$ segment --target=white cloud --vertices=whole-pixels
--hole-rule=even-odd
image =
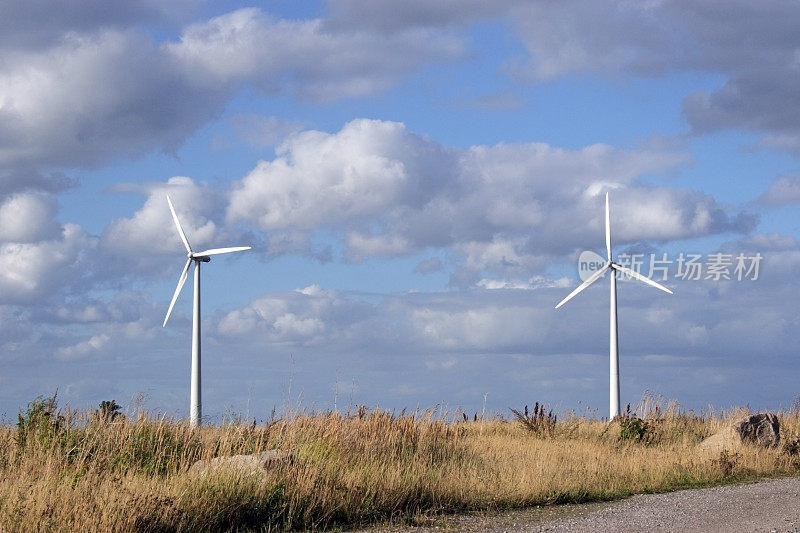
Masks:
[[[762,195],[759,199],[761,203],[775,206],[788,205],[800,203],[800,177],[781,176],[773,182],[773,184]]]
[[[455,36],[422,28],[409,28],[390,34],[361,30],[356,26],[339,27],[329,26],[321,19],[291,21],[276,19],[255,8],[238,10],[186,28],[179,43],[171,43],[165,48],[184,65],[201,77],[217,83],[247,81],[268,92],[278,92],[289,86],[291,92],[317,100],[326,100],[365,95],[384,89],[404,75],[441,60],[458,58],[464,51],[464,42]]]
[[[674,55],[692,45],[692,41],[684,43],[680,39],[691,39],[672,18],[670,9],[662,9],[671,2],[656,3],[611,1],[601,2],[586,1],[556,4],[541,2],[529,2],[511,10],[510,16],[530,56],[529,61],[516,68],[517,74],[529,80],[545,80],[574,72],[611,75],[626,71],[636,74],[648,74],[661,73]],[[656,10],[660,16],[654,16]]]
[[[800,247],[797,238],[792,236],[775,233],[769,234],[759,233],[755,233],[743,241],[746,249],[756,251],[797,251]]]
[[[248,86],[269,93],[286,93],[325,101],[377,92],[428,65],[462,56],[465,45],[459,37],[431,30],[413,28],[387,35],[354,27],[327,28],[322,20],[278,20],[254,8],[246,8],[186,27],[179,40],[159,44],[126,24],[105,24],[98,13],[95,26],[80,23],[71,32],[64,28],[46,28],[52,35],[26,47],[5,49],[0,67],[0,167],[65,168],[91,166],[121,155],[136,155],[155,149],[174,152],[198,127],[219,115],[230,98]],[[131,14],[129,25],[140,16]]]
[[[19,51],[6,54],[0,68],[0,166],[29,165],[71,167],[95,164],[118,154],[135,154],[155,148],[173,150],[198,126],[213,116],[221,107],[220,87],[203,87],[195,84],[183,67],[152,45],[148,39],[129,31],[106,30],[95,34],[70,34],[48,49],[40,51]]]
[[[800,11],[797,4],[778,1],[752,2],[741,0],[716,4],[678,1],[636,2],[609,0],[554,3],[530,2],[510,9],[508,15],[529,55],[511,68],[518,76],[528,81],[546,80],[575,73],[614,77],[621,76],[656,76],[676,72],[702,72],[726,76],[724,86],[712,92],[697,92],[684,99],[684,112],[694,131],[700,133],[731,128],[767,133],[760,146],[786,149],[796,154],[800,145],[800,83],[796,74],[800,68],[797,51],[798,40],[794,25]]]
[[[477,20],[497,17],[506,12],[510,6],[524,4],[526,0],[497,0],[490,2],[479,0],[439,0],[435,2],[424,0],[408,0],[401,2],[390,0],[328,0],[332,12],[331,24],[335,26],[344,26],[357,25],[361,27],[375,28],[383,32],[400,31],[417,27],[435,27],[442,28],[465,25]]]
[[[87,357],[101,355],[105,355],[104,350],[107,346],[110,340],[109,336],[105,334],[100,334],[93,336],[87,340],[71,346],[62,347],[56,350],[55,356],[57,359],[72,360],[80,359]]]
[[[593,232],[603,232],[603,192],[613,189],[612,216],[616,238],[622,242],[645,240],[665,241],[735,231],[750,231],[755,218],[740,213],[732,218],[712,197],[690,190],[642,186],[636,181],[644,174],[669,173],[688,160],[685,153],[656,146],[624,151],[600,144],[568,151],[540,143],[472,147],[466,150],[453,149],[407,131],[401,123],[356,119],[334,134],[308,130],[293,136],[278,147],[276,159],[261,162],[232,188],[227,214],[228,222],[245,221],[270,234],[271,253],[299,252],[315,230],[330,229],[341,237],[346,259],[357,260],[365,256],[417,254],[427,249],[450,248],[462,254],[465,268],[478,273],[486,270],[523,279],[540,270],[554,257],[563,258],[578,248],[595,247],[601,238],[592,240]]]
[[[755,224],[755,219],[749,215],[742,215],[734,220],[730,218],[712,196],[684,189],[629,188],[612,193],[613,231],[616,238],[626,240],[648,239],[666,241],[717,233],[725,230],[744,232],[751,230]]]
[[[60,232],[59,226],[54,219],[57,209],[56,199],[50,194],[34,192],[22,192],[9,196],[0,205],[0,242],[29,243],[56,237]]]
[[[272,161],[263,161],[233,188],[228,214],[230,220],[249,220],[265,231],[290,227],[310,229],[322,224],[335,223],[361,217],[371,217],[398,204],[419,199],[424,201],[424,188],[432,186],[433,179],[424,184],[425,163],[442,165],[449,156],[447,151],[434,143],[407,132],[402,124],[370,120],[354,120],[345,125],[336,135],[311,130],[293,136],[276,149],[277,157]]]
[[[253,335],[276,343],[317,344],[337,334],[328,330],[330,321],[334,320],[333,314],[335,308],[346,307],[335,292],[322,290],[319,286],[310,286],[282,296],[278,295],[261,298],[253,301],[246,307],[228,312],[220,319],[217,329],[218,333],[226,337],[246,335]]]
[[[683,70],[724,75],[722,89],[689,97],[684,109],[695,133],[730,127],[770,132],[759,145],[797,151],[797,6],[775,2],[711,5],[671,2],[537,3],[532,2],[332,0],[329,19],[281,20],[256,9],[241,10],[185,28],[179,41],[169,37],[173,24],[195,15],[163,13],[176,3],[77,1],[68,8],[35,1],[0,17],[0,357],[15,378],[2,381],[5,406],[56,381],[82,383],[87,367],[74,361],[90,358],[93,372],[111,376],[129,396],[151,386],[160,396],[157,407],[172,406],[180,388],[162,379],[186,363],[187,336],[159,328],[165,307],[150,294],[119,293],[107,300],[97,295],[122,272],[154,272],[153,262],[174,255],[169,273],[176,274],[183,251],[163,196],[170,191],[193,246],[231,245],[237,231],[222,225],[223,190],[176,176],[166,183],[119,187],[146,196],[141,208],[109,224],[99,241],[75,224],[58,224],[55,194],[76,182],[57,171],[98,165],[122,155],[175,150],[203,124],[220,116],[230,99],[249,90],[323,101],[377,93],[430,65],[468,57],[470,24],[503,16],[512,21],[530,57],[514,71],[532,83],[570,74],[650,76]],[[329,386],[338,364],[344,380],[359,375],[366,400],[413,403],[478,398],[489,389],[514,403],[530,394],[556,394],[560,384],[577,382],[606,394],[607,292],[595,287],[556,313],[552,308],[578,279],[547,277],[545,268],[578,249],[602,246],[602,195],[611,189],[615,244],[683,239],[751,229],[753,220],[696,191],[643,186],[642,176],[669,174],[690,160],[683,149],[652,145],[626,150],[603,144],[565,150],[545,143],[500,144],[459,149],[441,145],[394,122],[355,120],[334,133],[307,131],[284,119],[246,115],[232,118],[234,133],[261,147],[278,143],[275,160],[260,163],[232,190],[226,218],[264,231],[271,253],[331,254],[308,245],[321,234],[341,239],[330,247],[351,260],[367,255],[435,256],[417,265],[420,272],[459,268],[471,290],[376,296],[336,292],[314,285],[290,292],[255,295],[249,304],[205,317],[210,366],[235,359],[245,371],[235,376],[221,363],[211,394],[241,396],[243,385],[275,378],[264,390],[280,390],[280,365],[296,353],[300,377],[311,391],[316,379]],[[620,288],[621,330],[629,369],[642,359],[655,369],[650,381],[626,370],[623,379],[706,393],[711,375],[742,389],[775,389],[773,379],[797,379],[790,366],[800,328],[793,306],[800,255],[794,236],[756,234],[731,245],[765,253],[760,280],[751,284],[677,284],[675,299],[630,285]],[[772,205],[796,203],[794,177],[778,179],[761,200]],[[519,103],[518,97],[500,87],[475,103],[504,110]],[[751,387],[753,352],[780,370]],[[704,362],[687,381],[679,364],[689,356]],[[52,376],[23,361],[53,362]],[[595,375],[586,362],[602,362]],[[403,389],[413,396],[387,397]],[[737,378],[736,365],[749,367]]]
[[[126,0],[74,0],[54,3],[47,0],[29,0],[25,2],[10,2],[3,5],[0,20],[0,48],[10,49],[27,48],[40,48],[50,46],[69,33],[91,31],[99,27],[124,27],[136,24],[170,24],[192,16],[195,7],[202,3],[198,0],[173,0],[169,2],[163,2],[159,0],[140,0],[133,2]]]
[[[482,279],[475,284],[483,289],[494,290],[504,289],[523,290],[529,290],[545,288],[566,288],[573,285],[574,281],[569,278],[549,279],[543,276],[538,275],[524,281],[509,279]]]
[[[524,350],[523,346],[530,346],[540,342],[546,329],[547,312],[529,307],[511,306],[507,307],[484,306],[463,311],[428,309],[419,309],[414,311],[411,318],[414,327],[430,344],[439,350],[478,351],[515,351]]]
[[[0,303],[30,303],[42,298],[49,298],[62,290],[81,286],[83,278],[90,274],[90,260],[88,256],[96,246],[96,239],[89,236],[76,224],[66,224],[57,238],[29,243],[10,243],[0,244]]]
[[[215,214],[215,201],[218,197],[218,193],[203,185],[196,184],[191,178],[178,176],[170,178],[166,183],[152,183],[145,186],[118,186],[118,190],[143,192],[147,197],[142,208],[135,212],[132,217],[118,219],[111,222],[105,230],[101,239],[101,247],[107,252],[117,256],[149,262],[154,254],[171,254],[177,257],[185,253],[185,247],[181,241],[167,203],[166,195],[169,194],[182,227],[193,250],[199,251],[207,247],[218,238],[219,228],[212,218]]]
[[[426,361],[455,357],[461,365],[470,365],[470,355],[480,354],[500,364],[502,354],[516,354],[530,356],[532,365],[550,355],[586,353],[603,359],[601,381],[607,381],[608,319],[607,285],[591,288],[558,311],[554,306],[579,280],[532,279],[524,291],[506,285],[501,289],[399,294],[378,298],[316,288],[305,292],[272,293],[222,316],[212,334],[241,354],[252,352],[257,357],[291,354],[312,358],[322,364],[334,356],[341,365],[369,364],[378,353],[382,364],[407,372],[409,382],[417,378],[412,369]],[[653,351],[677,357],[700,357],[707,366],[729,365],[757,349],[764,338],[751,332],[765,330],[774,341],[772,351],[790,354],[798,331],[792,328],[798,319],[785,307],[792,302],[780,298],[792,276],[767,266],[782,257],[770,253],[759,281],[673,281],[674,295],[667,295],[639,283],[625,283],[619,286],[620,332],[628,368]],[[577,376],[587,368],[572,368]]]
[[[314,284],[300,289],[296,289],[296,291],[302,294],[309,296],[318,296],[324,294],[325,290],[321,286]]]

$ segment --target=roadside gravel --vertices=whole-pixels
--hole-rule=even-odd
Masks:
[[[800,478],[786,478],[747,484],[732,485],[703,489],[693,489],[661,494],[636,495],[616,502],[544,507],[515,511],[488,516],[457,516],[438,519],[423,527],[388,526],[361,530],[361,533],[440,533],[444,531],[505,533],[526,532],[680,532],[692,531],[713,533],[746,532],[800,532]]]

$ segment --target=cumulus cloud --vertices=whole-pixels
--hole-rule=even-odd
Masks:
[[[244,308],[228,312],[220,320],[216,330],[222,336],[254,335],[274,343],[305,344],[309,343],[317,345],[338,337],[343,334],[337,327],[358,316],[364,317],[366,302],[349,302],[341,298],[337,292],[323,290],[318,286],[311,286],[286,294],[281,294],[257,299]]]
[[[800,250],[800,244],[795,237],[776,233],[769,234],[757,233],[735,244],[744,244],[747,250],[760,251],[758,250],[769,251],[779,251]]]
[[[0,204],[0,242],[29,243],[57,237],[60,232],[60,229],[54,218],[57,211],[57,203],[53,196],[45,193],[28,192],[13,194]]]
[[[44,323],[57,327],[79,324],[83,325],[94,324],[123,323],[132,323],[140,320],[149,313],[151,306],[157,305],[147,293],[120,290],[107,299],[85,295],[81,298],[76,298],[65,300],[35,311],[34,316],[37,322]]]
[[[204,322],[204,344],[212,355],[203,361],[215,383],[208,391],[209,412],[233,405],[244,410],[252,388],[266,406],[279,405],[288,379],[321,409],[333,400],[320,392],[340,387],[340,406],[352,380],[353,401],[396,406],[432,405],[443,399],[454,404],[478,406],[487,392],[494,410],[527,401],[532,389],[567,408],[581,401],[605,410],[608,378],[607,286],[592,287],[561,309],[552,308],[580,280],[575,276],[567,281],[543,277],[530,279],[525,287],[484,284],[472,290],[398,294],[379,296],[332,290],[316,285],[258,296],[245,305],[207,316]],[[770,382],[743,371],[752,353],[761,353],[773,366],[795,375],[789,366],[800,327],[790,299],[781,296],[793,285],[800,259],[795,243],[771,237],[784,251],[767,253],[760,280],[751,282],[671,281],[675,295],[667,295],[635,282],[619,284],[623,397],[634,402],[643,389],[655,389],[702,407],[710,390]],[[3,362],[11,364],[18,353],[40,352],[57,366],[89,359],[94,367],[136,378],[116,381],[123,399],[152,386],[158,405],[185,405],[185,380],[188,373],[188,331],[165,331],[159,328],[162,312],[147,294],[126,293],[109,300],[95,299],[63,304],[39,322],[38,332],[30,332],[33,323],[0,306]],[[44,375],[37,383],[68,384],[78,380],[59,374],[60,383]],[[796,262],[781,270],[772,265],[794,253]],[[763,337],[751,334],[757,329],[771,338],[770,351],[763,353]],[[79,336],[67,329],[70,323],[82,323]],[[41,391],[19,391],[14,394],[33,396]],[[782,401],[767,394],[770,402]]]
[[[293,93],[316,100],[329,100],[373,93],[386,88],[401,77],[437,61],[459,57],[464,53],[464,43],[456,36],[425,29],[410,28],[390,35],[361,30],[356,26],[337,28],[327,27],[322,19],[294,21],[276,19],[255,8],[246,8],[185,28],[179,43],[170,43],[166,49],[183,64],[204,78],[221,82],[244,80],[267,92],[277,92],[287,88]]]
[[[0,7],[0,48],[36,48],[49,46],[63,37],[66,33],[92,31],[99,27],[125,27],[135,24],[167,24],[174,23],[191,16],[194,7],[201,3],[197,0],[177,0],[169,2],[163,2],[156,0],[140,0],[133,2],[122,0],[75,0],[68,2],[53,3],[46,0],[31,0],[23,3],[13,2],[4,2]]]
[[[110,340],[109,336],[105,334],[91,336],[88,340],[83,341],[71,346],[59,347],[54,354],[57,359],[74,360],[95,355],[102,355]]]
[[[406,29],[410,27],[437,27],[462,26],[477,20],[498,17],[507,11],[509,7],[522,4],[524,0],[497,0],[493,2],[486,2],[479,0],[442,0],[435,2],[429,2],[425,0],[409,0],[401,3],[390,0],[329,0],[328,4],[332,13],[330,25],[349,25],[356,24],[360,26],[375,28],[385,31],[394,31]]]
[[[151,149],[174,150],[194,129],[217,113],[224,101],[219,88],[199,85],[182,66],[162,50],[155,48],[149,39],[130,30],[106,30],[89,34],[70,34],[45,51],[16,51],[6,54],[0,69],[0,166],[37,165],[41,168],[85,166],[96,164],[119,154],[138,154]]]
[[[767,134],[761,145],[787,149],[797,153],[800,145],[800,95],[800,83],[796,74],[800,66],[797,53],[798,38],[793,25],[800,11],[796,4],[777,1],[753,3],[742,0],[723,4],[691,3],[670,0],[661,2],[631,2],[611,0],[605,2],[531,3],[511,8],[510,22],[515,26],[528,54],[527,58],[512,67],[516,75],[528,81],[546,80],[574,73],[585,73],[602,76],[653,76],[676,72],[702,72],[724,75],[725,85],[712,92],[696,92],[685,99],[683,108],[694,132],[701,133],[730,128],[763,132]]]
[[[479,308],[464,310],[440,310],[427,308],[415,310],[412,314],[411,319],[415,329],[432,345],[442,350],[473,351],[484,352],[488,350],[502,353],[526,351],[527,347],[540,342],[547,329],[545,322],[551,313],[526,306],[521,307],[511,306],[497,307],[489,305]],[[533,329],[530,324],[538,324]]]
[[[218,228],[213,219],[218,193],[205,186],[197,184],[191,178],[178,176],[170,178],[166,183],[153,183],[141,186],[131,185],[116,186],[115,191],[133,191],[145,194],[146,199],[142,207],[129,218],[122,218],[115,220],[108,225],[101,238],[101,245],[104,250],[129,259],[142,256],[142,250],[147,250],[147,257],[156,254],[174,254],[185,251],[167,203],[166,196],[170,196],[183,229],[192,248],[197,251],[207,247],[217,236]]]
[[[771,186],[763,193],[759,199],[760,202],[767,205],[778,206],[800,203],[800,177],[782,176],[775,180]]]
[[[548,79],[573,73],[650,75],[679,71],[701,71],[726,75],[726,84],[716,92],[691,94],[685,101],[685,113],[696,132],[734,127],[768,132],[761,144],[796,150],[800,136],[797,129],[797,76],[783,75],[797,70],[796,33],[792,24],[798,10],[794,4],[733,2],[722,7],[674,2],[575,2],[559,4],[511,1],[490,3],[467,1],[424,3],[333,1],[328,19],[282,20],[255,8],[242,9],[184,27],[179,38],[157,42],[135,29],[139,23],[173,24],[192,2],[166,7],[154,2],[106,3],[85,0],[57,10],[38,2],[24,8],[5,7],[2,35],[30,35],[30,41],[9,38],[0,67],[0,167],[20,169],[34,165],[34,171],[98,164],[121,154],[140,154],[153,149],[173,151],[202,124],[218,116],[228,101],[244,87],[325,101],[380,92],[404,77],[437,62],[458,60],[470,52],[464,28],[478,21],[503,18],[515,27],[529,57],[515,71],[526,80]],[[275,142],[290,125],[268,122],[259,142]],[[37,32],[29,31],[35,19]]]
[[[0,244],[0,303],[29,304],[52,296],[65,290],[73,289],[81,286],[81,281],[91,272],[91,252],[97,245],[96,239],[86,234],[81,227],[74,224],[65,224],[59,235],[51,239],[34,242],[8,242]]]
[[[320,225],[373,216],[398,204],[418,205],[426,200],[426,190],[440,188],[448,184],[447,174],[452,172],[454,152],[417,135],[408,133],[400,123],[371,120],[355,120],[347,123],[337,135],[314,131],[306,131],[292,137],[278,147],[274,161],[262,161],[232,190],[228,218],[232,220],[249,220],[256,223],[260,229],[271,230],[292,227],[310,229]],[[433,172],[435,177],[427,179],[426,172]]]
[[[652,187],[639,184],[638,177],[651,173],[669,173],[687,161],[686,153],[657,146],[625,151],[601,144],[570,151],[539,143],[471,147],[465,150],[447,147],[406,130],[402,123],[357,119],[347,124],[337,133],[305,131],[292,136],[277,148],[275,160],[260,162],[248,175],[233,185],[227,212],[228,222],[245,221],[270,234],[270,242],[292,242],[286,250],[298,251],[314,230],[329,228],[340,234],[347,258],[355,261],[365,256],[416,254],[430,248],[452,248],[462,253],[465,268],[477,274],[485,270],[514,274],[524,280],[554,257],[565,257],[576,249],[596,246],[592,231],[603,234],[603,192],[612,189],[615,235],[622,241],[666,241],[729,232],[749,232],[756,220],[745,213],[730,214],[710,196],[692,190]]]
[[[76,186],[78,181],[60,172],[56,172],[48,174],[44,174],[31,167],[11,167],[5,168],[0,165],[0,197],[22,192],[38,192],[52,194],[59,193]]]
[[[487,391],[506,402],[522,401],[533,389],[548,392],[548,401],[565,401],[569,407],[595,393],[598,405],[605,407],[608,378],[608,284],[591,288],[560,310],[552,309],[580,280],[558,280],[543,277],[531,280],[525,291],[514,287],[477,288],[473,290],[386,295],[380,298],[313,287],[285,293],[273,293],[220,316],[212,335],[223,345],[235,350],[238,358],[254,361],[244,367],[257,369],[296,356],[300,374],[314,380],[327,373],[319,385],[330,388],[337,372],[345,383],[354,375],[378,401],[389,401],[398,406],[445,400],[478,402]],[[675,295],[667,295],[637,282],[623,282],[618,286],[624,394],[632,401],[645,389],[665,391],[692,402],[692,389],[717,387],[711,380],[727,368],[729,372],[718,387],[738,386],[750,379],[734,371],[754,353],[763,353],[763,338],[751,333],[762,330],[771,337],[770,363],[791,373],[791,354],[797,339],[797,317],[790,311],[791,301],[780,297],[792,279],[790,272],[779,272],[772,265],[783,257],[770,251],[766,256],[759,281],[670,280]],[[580,386],[572,382],[567,387],[561,380],[587,380]],[[688,368],[703,369],[689,376],[683,371]],[[429,381],[434,393],[419,385]],[[427,368],[424,375],[413,369]]]
[[[669,3],[609,1],[603,2],[582,1],[567,4],[561,3],[531,2],[513,9],[513,22],[529,55],[528,61],[515,67],[515,74],[527,80],[546,80],[574,72],[588,73],[605,76],[626,72],[637,74],[654,74],[663,72],[681,51],[693,43],[683,43],[682,39],[690,38],[664,6]]]
[[[102,9],[98,9],[93,24],[78,24],[74,30],[46,29],[58,38],[42,40],[41,45],[6,49],[0,69],[0,167],[64,168],[95,165],[118,155],[136,155],[155,149],[174,151],[197,127],[220,114],[230,97],[246,86],[270,93],[284,92],[309,98],[327,100],[373,93],[384,89],[403,77],[435,62],[461,56],[464,46],[460,38],[431,30],[411,29],[388,36],[354,27],[327,29],[321,19],[293,21],[274,18],[255,8],[238,10],[185,28],[179,40],[159,43],[126,25],[103,24]],[[146,14],[123,14],[119,21],[147,19]]]
[[[122,403],[136,394],[147,390],[155,378],[171,375],[177,361],[165,355],[164,348],[189,345],[160,327],[163,311],[147,292],[118,291],[109,297],[92,297],[85,291],[53,299],[46,305],[20,307],[0,305],[0,349],[0,359],[16,378],[3,391],[0,411],[40,394],[51,393],[57,388],[62,402],[71,400],[79,402],[75,407],[98,402],[82,394],[61,396],[61,391],[70,389],[88,376],[101,376],[106,380],[98,392],[101,397],[115,397]]]

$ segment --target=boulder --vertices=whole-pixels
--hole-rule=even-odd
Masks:
[[[715,434],[708,437],[698,444],[698,449],[705,451],[718,452],[724,449],[731,450],[740,447],[742,443],[741,439],[732,426],[728,426]]]
[[[293,454],[287,450],[274,449],[262,452],[258,454],[226,456],[197,461],[190,467],[188,473],[193,476],[203,475],[209,472],[225,472],[239,474],[260,474],[278,466],[293,464]]]
[[[780,438],[780,424],[777,416],[771,413],[759,413],[748,417],[736,423],[733,427],[743,442],[754,444],[763,447],[774,448],[778,446]]]
[[[780,428],[778,417],[771,413],[759,413],[745,418],[725,428],[702,441],[698,446],[701,450],[718,451],[725,449],[731,450],[746,444],[756,445],[767,448],[773,448],[778,446],[780,436],[779,432]]]

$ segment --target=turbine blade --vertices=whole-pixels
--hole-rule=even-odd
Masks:
[[[596,272],[590,277],[575,289],[555,307],[557,309],[600,278],[610,267],[610,262],[601,269]]]
[[[612,268],[621,272],[631,277],[673,295],[673,293],[671,290],[656,282],[647,277],[640,274],[629,268],[621,266],[613,263]]]
[[[172,203],[168,194],[166,196],[172,216],[179,233],[180,237],[184,244],[186,248],[188,253],[192,253],[189,243],[183,230],[180,223]]]
[[[609,194],[607,191],[606,195],[605,216],[605,231],[607,254],[607,260],[612,262],[611,249],[610,220],[609,198]]]
[[[193,253],[192,256],[195,257],[209,256],[234,252],[248,250],[252,248],[249,246],[241,246],[239,247],[234,247],[218,248],[206,250],[201,252]]]
[[[163,327],[165,326],[170,316],[172,310],[179,294],[188,276],[188,271],[192,260],[190,257],[187,262],[180,276],[178,283],[167,312],[162,326]]]

